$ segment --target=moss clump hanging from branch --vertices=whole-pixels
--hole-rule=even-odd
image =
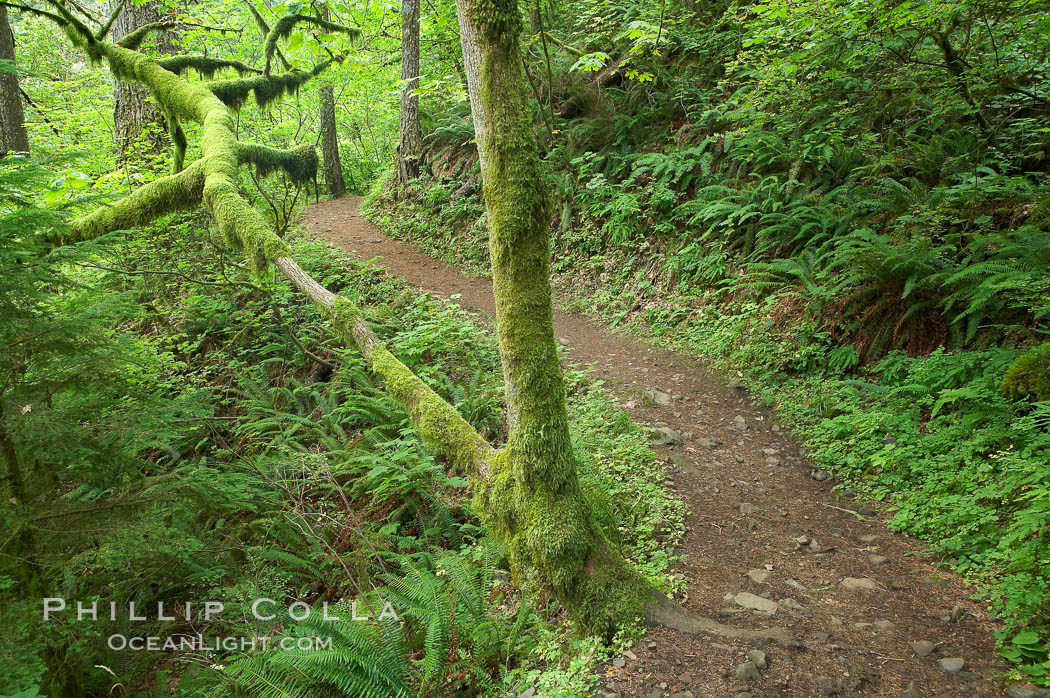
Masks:
[[[319,164],[319,160],[316,149],[310,145],[303,145],[288,149],[280,149],[254,143],[237,142],[238,163],[255,165],[258,176],[265,176],[278,170],[284,171],[295,184],[305,184],[316,180]]]
[[[308,71],[296,70],[275,74],[255,76],[232,80],[223,80],[206,83],[207,88],[224,104],[234,110],[239,110],[250,95],[254,96],[256,102],[261,108],[285,96],[295,94],[301,86],[322,72],[338,59],[325,60]]]

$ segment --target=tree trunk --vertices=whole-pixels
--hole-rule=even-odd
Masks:
[[[342,196],[346,191],[340,158],[335,114],[334,93],[332,86],[327,85],[320,88],[319,95],[320,107],[319,107],[322,153],[326,186],[330,194],[334,197]]]
[[[419,176],[422,154],[422,142],[419,119],[419,98],[416,92],[419,85],[420,55],[420,0],[403,0],[401,11],[402,50],[400,108],[400,140],[398,150],[398,181],[402,186]]]
[[[138,139],[148,124],[157,123],[161,127],[147,145],[150,152],[162,152],[168,145],[161,134],[167,129],[163,114],[156,104],[149,100],[149,91],[140,85],[117,80],[114,84],[114,135],[121,158]],[[134,30],[148,23],[160,20],[161,16],[158,11],[159,3],[151,2],[139,6],[131,1],[125,3],[112,27],[110,38],[115,43]],[[161,32],[154,35],[157,51],[164,54],[174,53],[174,46],[169,32]],[[119,0],[109,0],[108,8],[111,12],[119,4]]]
[[[328,191],[334,197],[342,196],[346,191],[346,186],[342,170],[338,141],[338,134],[336,124],[334,91],[331,85],[325,84],[319,89],[319,115],[321,135],[321,143],[325,180]],[[330,13],[326,4],[321,4],[321,17],[326,20],[330,20]]]
[[[477,494],[478,504],[498,537],[507,542],[516,570],[534,569],[585,631],[610,635],[620,623],[641,616],[649,595],[648,587],[595,526],[593,514],[580,488],[568,425],[563,378],[555,341],[549,269],[550,198],[529,114],[524,71],[518,39],[522,23],[516,0],[457,0],[463,54],[479,152],[489,226],[490,250],[499,345],[506,390],[509,430],[508,445],[494,464],[488,485]]]
[[[24,123],[24,114],[20,95],[17,74],[5,71],[0,73],[0,157],[10,152],[28,152],[29,145]],[[14,62],[15,56],[14,36],[9,23],[6,6],[0,5],[0,58]]]

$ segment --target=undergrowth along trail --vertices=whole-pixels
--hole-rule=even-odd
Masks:
[[[771,413],[743,390],[719,381],[694,359],[679,352],[649,346],[576,315],[558,311],[555,318],[556,333],[569,361],[590,367],[636,418],[652,426],[655,444],[669,460],[670,484],[688,506],[679,575],[682,585],[677,598],[700,615],[728,617],[732,625],[759,628],[775,622],[791,624],[802,646],[766,648],[765,669],[750,647],[731,638],[689,637],[665,630],[651,632],[624,660],[608,666],[601,682],[606,690],[632,697],[691,690],[696,695],[733,695],[734,690],[765,690],[771,695],[896,695],[911,689],[930,695],[997,694],[993,676],[1002,670],[992,638],[995,625],[959,577],[934,566],[922,553],[923,546],[885,529],[882,513],[837,495],[823,472],[816,469],[775,423]],[[450,299],[491,321],[493,304],[489,280],[466,275],[402,242],[392,240],[361,216],[359,197],[347,197],[310,206],[303,220],[308,229],[363,260],[372,259],[411,285]],[[963,671],[949,672],[955,659],[965,660]],[[922,657],[924,641],[937,647]]]

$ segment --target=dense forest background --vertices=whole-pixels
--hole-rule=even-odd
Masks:
[[[574,306],[628,331],[700,354],[772,403],[821,470],[848,491],[891,506],[892,528],[922,538],[943,563],[963,573],[1000,621],[998,638],[1014,679],[1050,681],[1050,342],[1050,5],[1041,0],[830,3],[813,0],[614,2],[525,2],[522,45],[537,141],[555,197],[551,223],[555,284]],[[609,642],[578,634],[555,600],[508,572],[506,553],[479,525],[463,477],[447,473],[364,363],[330,334],[320,313],[271,272],[255,273],[202,211],[178,212],[153,225],[69,246],[69,220],[171,172],[171,141],[188,143],[186,162],[199,158],[200,126],[170,133],[161,110],[67,40],[48,18],[2,7],[13,36],[13,58],[0,61],[6,158],[0,160],[0,426],[5,486],[0,549],[0,695],[180,695],[504,695],[534,685],[541,695],[590,695],[596,667],[638,636],[633,628]],[[264,29],[289,13],[312,13],[356,33],[309,24],[280,37],[280,62],[303,69],[337,58],[314,78],[275,96],[257,91],[236,110],[237,137],[277,147],[322,145],[324,168],[313,178],[261,163],[241,171],[240,190],[270,220],[311,275],[357,302],[387,346],[484,435],[497,443],[507,434],[496,340],[452,305],[432,299],[304,235],[294,223],[306,204],[344,185],[387,230],[471,271],[488,271],[486,215],[454,5],[441,0],[421,6],[418,95],[423,152],[405,166],[401,6],[378,3],[164,2],[125,6],[79,3],[84,17],[130,16],[121,34],[154,20],[168,24],[144,43],[151,54],[220,57],[242,64],[197,62],[180,66],[191,81],[230,80],[265,63]],[[669,491],[648,435],[583,371],[568,373],[570,415],[584,488],[602,528],[653,585],[672,596],[682,583],[673,572],[684,507]],[[321,603],[393,597],[406,612],[406,625],[343,623],[333,652],[122,653],[106,650],[102,627],[67,613],[60,624],[40,621],[41,596],[148,606],[163,598],[228,599],[219,622],[186,621],[179,631],[213,637],[270,631],[247,613],[252,598]],[[27,155],[12,126],[13,99],[24,114]],[[309,637],[317,628],[285,618],[281,632]]]

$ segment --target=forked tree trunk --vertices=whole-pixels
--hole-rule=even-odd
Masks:
[[[10,152],[28,152],[29,144],[24,122],[24,115],[17,76],[14,72],[4,70],[0,75],[0,157]],[[14,36],[9,23],[6,6],[0,5],[0,58],[14,62],[15,58]]]
[[[419,85],[420,55],[420,0],[403,0],[401,10],[402,47],[400,109],[400,138],[398,150],[398,181],[402,186],[419,176],[422,154],[422,142],[419,119],[419,98],[416,92]]]
[[[478,498],[490,526],[508,545],[517,570],[532,568],[586,631],[609,634],[621,623],[642,616],[649,588],[595,526],[592,512],[580,488],[568,424],[563,379],[554,333],[549,261],[550,198],[529,114],[524,71],[518,39],[522,23],[516,0],[457,0],[465,67],[480,158],[488,222],[497,327],[510,427],[508,442]]]
[[[118,80],[114,84],[114,135],[119,154],[122,158],[149,124],[158,124],[156,135],[148,144],[148,151],[161,152],[168,146],[162,135],[166,129],[164,116],[154,101],[149,100],[149,91],[140,85]],[[143,25],[160,20],[161,16],[158,11],[159,3],[151,2],[139,6],[132,0],[126,2],[113,25],[110,38],[114,43]],[[169,32],[161,32],[153,36],[159,54],[174,54],[174,46]],[[108,4],[109,11],[115,10],[120,0],[110,0]]]

